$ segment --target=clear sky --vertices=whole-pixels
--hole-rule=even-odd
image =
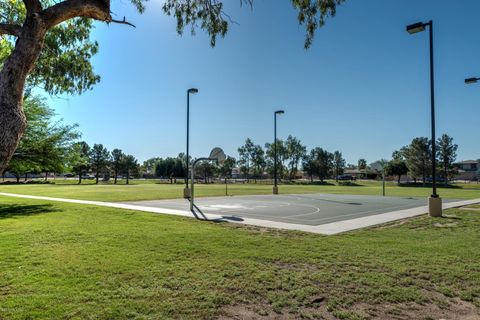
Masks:
[[[237,157],[237,149],[247,137],[262,145],[273,140],[273,113],[277,108],[286,110],[278,123],[278,138],[294,135],[310,148],[318,146],[330,151],[341,150],[348,163],[357,163],[358,158],[366,158],[369,162],[390,157],[393,151],[407,144],[416,136],[430,136],[430,116],[428,32],[410,35],[404,30],[407,24],[433,19],[435,36],[437,123],[437,136],[448,132],[459,145],[458,160],[480,159],[480,84],[466,86],[462,80],[468,76],[480,76],[480,0],[348,0],[338,8],[336,17],[329,19],[325,27],[319,30],[311,49],[303,50],[304,28],[298,25],[290,0],[256,0],[253,9],[239,6],[238,0],[226,0],[226,10],[239,25],[232,25],[228,37],[219,40],[215,48],[210,47],[208,38],[200,29],[194,37],[188,31],[181,37],[176,34],[174,18],[163,15],[160,0],[151,0],[144,15],[138,15],[126,0],[114,1],[112,11],[136,24],[136,29],[125,26],[98,24],[92,37],[100,42],[100,52],[92,62],[103,80],[92,90],[80,96],[65,96],[50,99],[51,104],[67,123],[79,123],[85,141],[91,144],[102,143],[110,149],[120,148],[142,160],[156,156],[174,156],[185,150],[186,89],[196,86],[201,91],[191,99],[191,153],[194,157],[205,156],[215,146],[221,146],[226,153]]]

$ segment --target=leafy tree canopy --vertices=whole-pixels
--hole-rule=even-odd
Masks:
[[[42,172],[61,172],[65,167],[69,161],[69,154],[73,144],[80,136],[76,125],[65,125],[60,121],[53,121],[54,114],[53,110],[47,105],[45,101],[37,96],[30,96],[25,99],[24,106],[25,112],[28,122],[28,127],[10,164],[9,169],[11,171],[26,173]],[[22,170],[17,169],[22,167]]]
[[[43,49],[34,69],[27,79],[27,91],[33,87],[39,87],[51,94],[80,94],[90,89],[100,81],[100,76],[96,74],[91,62],[91,58],[98,53],[99,47],[98,42],[91,39],[90,35],[94,27],[92,19],[78,17],[66,21],[52,28],[47,32]],[[178,33],[182,34],[187,27],[193,33],[199,28],[207,32],[211,39],[211,45],[215,46],[218,35],[224,38],[232,21],[224,9],[224,1],[214,0],[166,0],[162,8],[165,14],[172,16],[176,19]],[[344,0],[317,0],[313,1],[297,0],[292,0],[293,7],[298,10],[298,22],[306,27],[305,47],[307,48],[311,45],[316,29],[323,25],[327,17],[335,15],[336,6]],[[22,25],[27,14],[23,0],[9,0],[0,2],[0,23],[12,25]],[[12,51],[15,44],[16,36],[0,36],[0,67]],[[140,12],[144,12],[146,0],[130,0],[134,7]],[[60,2],[67,2],[69,1],[39,0],[43,8],[48,8]],[[253,0],[239,0],[240,5],[253,6]]]
[[[132,24],[125,20],[112,19],[111,0],[10,0],[0,2],[0,136],[4,137],[0,143],[0,172],[4,171],[13,155],[26,128],[26,123],[22,103],[25,90],[29,91],[34,87],[39,87],[51,94],[79,94],[92,88],[101,79],[93,70],[91,59],[98,51],[98,43],[89,39],[93,28],[93,20],[109,23]],[[216,38],[225,36],[231,21],[223,9],[226,0],[163,0],[163,10],[165,14],[173,16],[177,22],[177,30],[180,34],[189,26],[193,33],[198,26],[210,35],[212,47],[216,42]],[[323,25],[327,17],[335,15],[336,7],[345,0],[291,0],[294,8],[298,10],[298,21],[306,27],[305,48],[310,46],[316,29]],[[146,0],[129,0],[139,12],[144,12]],[[240,5],[247,4],[253,6],[253,0],[239,0]]]
[[[100,76],[95,73],[90,60],[98,51],[98,42],[90,40],[90,33],[93,28],[93,21],[86,18],[74,18],[54,27],[47,32],[43,49],[38,59],[36,66],[27,79],[27,92],[34,87],[39,87],[51,94],[80,94],[91,88],[100,81]],[[26,11],[22,0],[10,0],[0,4],[0,16],[5,24],[21,25],[25,19]],[[8,36],[0,39],[0,67],[11,52],[15,44],[15,37]],[[52,0],[41,0],[42,7],[46,8],[57,2]]]
[[[228,31],[231,18],[224,11],[224,1],[216,0],[192,0],[188,1],[174,0],[166,0],[163,6],[163,11],[168,15],[174,16],[177,21],[177,32],[181,35],[186,27],[190,27],[193,34],[198,26],[207,32],[211,38],[211,45],[215,47],[217,36],[224,37]],[[298,12],[297,21],[306,28],[305,49],[311,46],[316,30],[325,24],[327,17],[336,15],[336,7],[346,0],[291,0],[293,6]],[[253,6],[255,0],[239,0],[240,5],[244,5]]]

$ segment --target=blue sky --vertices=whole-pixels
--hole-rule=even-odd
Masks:
[[[219,40],[215,48],[210,47],[208,38],[200,29],[193,38],[188,31],[181,37],[176,34],[174,18],[163,15],[160,0],[151,0],[144,15],[138,15],[126,0],[114,2],[113,10],[120,20],[124,15],[138,27],[98,24],[92,36],[100,42],[100,52],[92,62],[103,80],[92,90],[80,96],[66,96],[50,98],[51,104],[66,122],[79,124],[87,143],[102,143],[110,149],[120,148],[142,160],[155,156],[174,156],[185,150],[186,88],[198,87],[200,92],[191,98],[191,155],[206,156],[212,147],[221,146],[227,154],[237,157],[237,149],[248,136],[256,143],[263,145],[273,139],[273,110],[280,109],[287,111],[278,121],[278,134],[281,139],[293,134],[310,148],[319,146],[331,151],[340,150],[348,162],[356,163],[359,158],[366,158],[369,162],[390,157],[393,151],[410,142],[413,137],[430,135],[430,109],[428,55],[428,33],[410,35],[404,30],[407,24],[433,19],[435,23],[437,127],[437,135],[448,132],[459,145],[458,160],[480,158],[479,117],[480,85],[466,86],[462,80],[468,76],[480,76],[480,18],[480,0],[348,0],[338,8],[337,16],[328,20],[326,26],[318,31],[311,50],[303,50],[304,30],[297,22],[296,13],[288,0],[257,0],[252,11],[247,7],[241,8],[237,0],[226,0],[226,10],[239,25],[232,25],[226,38]]]

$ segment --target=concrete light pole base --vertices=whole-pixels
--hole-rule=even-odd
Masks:
[[[189,199],[191,197],[191,193],[189,188],[184,188],[184,193],[183,191],[184,197],[185,199]]]
[[[274,186],[273,189],[273,194],[276,195],[278,194],[279,190],[278,191],[278,186]]]
[[[439,197],[433,198],[435,197],[429,197],[428,200],[429,211],[429,215],[432,217],[441,217],[442,215],[442,199]]]

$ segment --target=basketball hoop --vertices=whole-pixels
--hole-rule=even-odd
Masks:
[[[221,164],[226,160],[226,156],[224,152],[221,148],[217,147],[211,151],[209,158],[216,161]]]

